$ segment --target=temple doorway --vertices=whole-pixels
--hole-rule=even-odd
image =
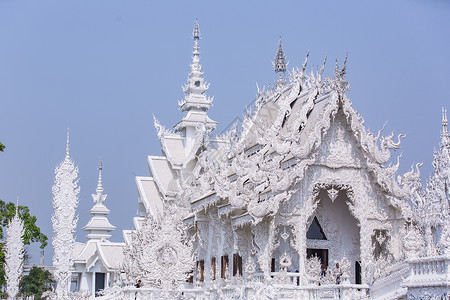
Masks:
[[[347,204],[351,201],[348,197],[346,190],[339,189],[332,184],[321,189],[318,195],[318,203],[317,208],[309,221],[307,233],[307,258],[315,255],[321,259],[322,263],[327,267],[333,268],[344,256],[350,261],[350,283],[360,282],[360,266],[355,263],[360,260],[360,230],[357,219],[351,214]]]

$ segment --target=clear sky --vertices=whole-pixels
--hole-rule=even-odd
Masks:
[[[214,105],[208,115],[219,123],[217,133],[221,132],[237,117],[242,115],[244,107],[252,102],[256,94],[256,82],[261,86],[272,84],[276,78],[271,65],[281,36],[290,68],[300,66],[310,49],[309,70],[322,64],[324,57],[329,55],[325,74],[332,75],[335,57],[342,63],[348,51],[348,79],[353,89],[348,93],[355,107],[366,120],[366,126],[377,132],[388,119],[385,133],[392,131],[409,134],[402,144],[401,172],[406,172],[412,163],[424,161],[423,178],[430,174],[433,148],[438,146],[441,126],[441,107],[450,107],[450,2],[442,0],[350,1],[232,1],[66,0],[0,0],[0,141],[8,147],[0,155],[0,200],[13,201],[19,196],[20,204],[29,206],[43,232],[51,237],[52,187],[55,167],[65,156],[66,127],[70,128],[71,156],[78,166],[81,186],[77,240],[85,242],[85,233],[78,229],[87,224],[90,217],[87,213],[93,204],[90,194],[95,192],[100,157],[104,163],[103,184],[108,197],[105,203],[111,211],[110,222],[117,227],[111,240],[122,241],[121,229],[130,229],[137,210],[137,196],[134,175],[149,175],[145,156],[161,154],[152,119],[153,114],[169,129],[181,119],[182,113],[178,110],[177,99],[183,99],[181,85],[186,82],[193,44],[192,31],[195,18],[199,21],[202,38],[200,42],[201,58],[206,80],[212,84],[207,94],[214,97]],[[52,247],[46,247],[46,265],[51,263]],[[40,256],[35,247],[30,250],[36,264]]]

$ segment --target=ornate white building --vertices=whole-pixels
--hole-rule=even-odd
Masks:
[[[219,136],[211,134],[218,124],[207,115],[213,100],[206,95],[209,85],[203,77],[199,48],[200,31],[196,21],[193,34],[194,44],[193,58],[187,83],[184,87],[185,98],[178,103],[185,116],[171,130],[167,130],[155,119],[155,124],[163,155],[147,157],[151,176],[136,177],[139,211],[133,232],[126,231],[123,264],[128,280],[107,290],[105,299],[140,299],[190,297],[203,299],[448,299],[450,282],[450,244],[449,211],[450,189],[450,136],[448,132],[446,111],[443,111],[443,128],[440,148],[435,152],[434,173],[423,190],[420,181],[419,165],[404,174],[398,174],[399,158],[391,158],[391,150],[398,149],[404,135],[372,133],[365,128],[363,118],[356,112],[346,94],[349,85],[345,78],[346,64],[341,68],[336,64],[333,78],[323,76],[324,65],[317,73],[306,73],[308,55],[301,68],[286,72],[287,65],[281,42],[273,64],[278,78],[273,88],[259,90],[253,109],[240,125]],[[85,250],[94,238],[99,249],[99,234],[92,229]],[[85,269],[96,264],[102,268],[99,260],[79,263]],[[133,285],[140,279],[144,285],[137,290]],[[92,228],[92,221],[84,229]]]
[[[111,225],[106,216],[111,212],[104,204],[107,195],[103,194],[102,175],[103,166],[101,161],[99,167],[99,173],[96,193],[91,195],[95,205],[88,211],[92,216],[88,224],[81,228],[89,233],[86,236],[88,242],[84,243],[76,242],[73,252],[73,268],[71,289],[74,291],[81,291],[80,295],[86,294],[94,296],[98,292],[106,288],[113,286],[114,282],[120,279],[120,270],[123,269],[123,249],[126,243],[115,243],[109,241],[111,231],[115,230],[115,226]]]

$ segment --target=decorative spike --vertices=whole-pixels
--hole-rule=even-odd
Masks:
[[[448,125],[447,112],[446,108],[442,108],[442,122],[443,132],[448,132],[448,128],[447,127]]]
[[[322,66],[319,72],[319,75],[322,75],[324,71],[327,59],[327,57],[326,55]]]
[[[310,50],[308,50],[305,60],[302,66],[302,72],[305,72],[309,56],[310,52]]]
[[[68,158],[69,154],[69,128],[67,128],[67,133],[66,148],[66,155]]]
[[[345,75],[346,71],[346,65],[348,56],[348,52],[347,52],[343,65],[343,69],[342,67],[340,74],[341,72],[341,76]]]
[[[334,74],[335,72],[335,76],[336,78],[339,74],[339,71],[338,60],[336,57],[335,70]]]

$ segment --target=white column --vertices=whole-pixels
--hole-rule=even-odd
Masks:
[[[95,296],[95,286],[96,272],[92,272],[92,279],[91,294],[94,298]]]
[[[105,288],[111,287],[110,286],[110,274],[111,273],[107,272],[105,278],[106,276]]]

